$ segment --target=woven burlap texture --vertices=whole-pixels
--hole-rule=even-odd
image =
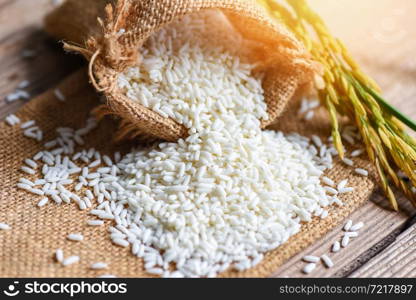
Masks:
[[[143,270],[142,260],[132,255],[129,248],[121,248],[112,244],[107,230],[112,221],[106,221],[105,226],[97,227],[86,226],[86,221],[95,218],[86,211],[80,211],[75,203],[59,205],[51,203],[39,209],[36,205],[41,198],[15,188],[20,177],[32,178],[19,170],[24,159],[34,155],[43,148],[41,144],[24,136],[19,126],[11,127],[2,122],[0,126],[0,222],[11,225],[11,230],[0,232],[0,277],[93,277],[104,274],[111,273],[121,277],[146,277],[150,276]],[[289,239],[287,243],[268,253],[260,264],[254,268],[243,272],[228,271],[219,276],[226,277],[267,277],[277,270],[285,261],[319,239],[327,232],[339,224],[354,210],[368,199],[374,188],[373,179],[356,176],[352,169],[338,162],[327,174],[336,181],[347,178],[350,186],[355,187],[355,192],[341,197],[345,204],[341,207],[330,207],[329,217],[323,220],[316,218],[310,223],[303,225],[301,232]],[[67,79],[58,87],[66,96],[66,102],[57,101],[53,88],[25,105],[16,115],[23,121],[34,119],[44,132],[46,141],[55,138],[55,128],[65,126],[76,128],[83,127],[90,111],[99,103],[98,97],[88,84],[85,69]],[[288,132],[296,131],[305,135],[317,134],[326,138],[330,130],[330,125],[325,112],[321,111],[313,122],[305,122],[296,117],[297,103],[293,102],[284,116],[279,121],[278,129]],[[97,129],[88,135],[87,143],[83,148],[95,147],[99,152],[110,154],[115,151],[126,151],[132,146],[127,144],[115,144],[111,142],[116,126],[116,122],[107,117],[102,121]],[[63,249],[65,256],[79,255],[81,259],[79,263],[64,268],[54,260],[54,251],[59,248]],[[89,268],[91,264],[99,261],[109,263],[109,270],[94,271]],[[79,233],[84,234],[84,241],[75,243],[66,239],[68,233]],[[356,165],[365,168],[371,168],[369,162],[357,158]]]
[[[262,125],[270,125],[283,111],[287,103],[299,89],[304,89],[312,84],[315,73],[320,68],[311,59],[304,47],[287,29],[273,20],[264,9],[254,0],[99,0],[68,0],[45,19],[45,28],[52,35],[69,43],[66,48],[83,54],[90,62],[90,78],[96,88],[107,96],[107,107],[109,112],[120,116],[129,123],[120,134],[134,136],[140,134],[157,137],[171,141],[187,135],[187,130],[172,119],[167,119],[137,103],[130,101],[117,86],[117,75],[128,67],[136,65],[140,62],[139,49],[151,34],[182,16],[198,12],[203,9],[216,9],[223,12],[238,31],[255,47],[252,51],[254,61],[260,65],[259,70],[265,73],[263,84],[270,119]],[[101,19],[101,26],[97,20]]]

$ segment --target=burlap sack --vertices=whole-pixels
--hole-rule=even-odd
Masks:
[[[67,0],[64,4],[49,15],[46,19],[46,30],[55,37],[69,42],[66,48],[83,54],[90,62],[90,78],[95,87],[107,96],[107,109],[101,109],[101,113],[111,113],[122,117],[125,121],[121,134],[135,136],[143,134],[175,142],[180,137],[186,136],[187,130],[173,120],[164,118],[151,110],[129,100],[118,88],[116,78],[118,74],[130,66],[136,65],[140,60],[139,49],[151,34],[182,16],[194,13],[204,9],[221,9],[235,27],[246,39],[254,42],[256,62],[261,64],[259,71],[266,72],[263,83],[266,101],[268,105],[269,121],[263,123],[264,127],[273,122],[282,112],[287,103],[299,89],[303,89],[312,84],[314,73],[319,68],[311,59],[301,43],[285,28],[273,20],[264,9],[257,4],[255,0],[88,0]]]
[[[41,144],[25,137],[19,126],[12,127],[0,122],[0,222],[9,224],[12,230],[0,232],[0,277],[91,277],[111,273],[120,277],[149,277],[143,268],[142,260],[132,255],[129,248],[121,248],[112,244],[107,231],[111,221],[106,221],[105,226],[97,227],[86,226],[86,221],[93,217],[86,211],[80,211],[75,203],[58,205],[51,203],[40,209],[36,205],[41,198],[15,188],[19,178],[29,176],[19,171],[23,159],[31,157],[43,148]],[[339,224],[354,210],[368,199],[374,188],[374,179],[361,177],[354,174],[353,169],[338,162],[327,174],[337,182],[345,178],[349,179],[349,186],[355,187],[355,192],[345,195],[342,199],[346,205],[339,207],[334,206],[329,209],[329,217],[323,220],[316,218],[310,223],[303,225],[301,232],[291,238],[286,243],[275,250],[268,253],[259,265],[244,272],[227,271],[219,276],[226,277],[266,277],[275,272],[282,263],[320,238],[327,232]],[[58,88],[66,95],[66,102],[57,101],[52,89],[27,104],[16,114],[24,121],[34,119],[45,134],[46,141],[55,138],[55,127],[68,126],[74,128],[83,127],[90,111],[99,104],[98,98],[93,89],[88,86],[86,73],[85,69],[65,80]],[[330,130],[330,125],[325,111],[320,111],[317,117],[311,122],[303,122],[295,115],[299,105],[293,101],[284,116],[279,119],[279,125],[275,128],[288,132],[296,131],[304,135],[318,134],[322,137],[328,137]],[[87,144],[81,148],[94,147],[101,152],[110,154],[114,151],[128,150],[131,145],[125,143],[117,145],[110,142],[116,126],[115,122],[109,118],[103,120],[97,129],[86,137]],[[54,260],[54,251],[58,248],[63,249],[65,256],[79,255],[81,259],[79,263],[64,268]],[[80,232],[85,236],[84,241],[76,243],[66,240],[66,234]],[[91,264],[99,261],[108,262],[109,270],[94,271],[89,268]],[[371,163],[358,158],[355,165],[371,170]]]

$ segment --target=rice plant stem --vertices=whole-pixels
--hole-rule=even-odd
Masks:
[[[416,132],[416,122],[409,117],[390,104],[374,91],[370,88],[364,85],[360,86],[368,93],[382,106],[391,114],[399,120],[404,124],[408,126],[411,129]]]

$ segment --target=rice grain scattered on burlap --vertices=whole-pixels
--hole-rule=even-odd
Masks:
[[[24,158],[31,157],[44,147],[32,139],[25,138],[19,126],[12,127],[0,122],[0,221],[9,224],[12,229],[0,232],[0,277],[95,277],[99,275],[111,273],[120,277],[150,277],[143,269],[142,261],[131,254],[129,248],[121,248],[112,244],[109,238],[107,229],[111,222],[107,220],[105,226],[97,227],[86,226],[86,221],[94,218],[85,211],[80,211],[75,203],[59,205],[51,203],[42,208],[35,206],[41,198],[15,188],[19,178],[29,176],[18,171]],[[368,199],[374,188],[374,179],[357,176],[352,169],[338,162],[328,175],[338,182],[345,178],[349,178],[349,186],[355,187],[355,192],[341,197],[345,204],[341,207],[331,207],[329,217],[323,220],[317,219],[303,226],[302,231],[277,249],[268,253],[260,264],[254,268],[243,272],[228,271],[220,275],[224,277],[267,277],[277,270],[285,261],[319,239],[327,232],[342,222],[353,211]],[[86,71],[82,70],[65,80],[59,87],[66,96],[66,102],[57,101],[52,89],[25,105],[16,115],[24,121],[34,119],[45,134],[45,141],[54,138],[56,127],[66,126],[79,128],[83,126],[90,112],[99,102],[94,90],[87,83]],[[303,122],[295,115],[299,105],[293,101],[284,116],[279,119],[279,125],[275,128],[287,132],[295,131],[305,135],[317,134],[323,137],[328,137],[330,125],[325,112],[321,111],[312,122]],[[101,122],[99,127],[88,136],[87,144],[83,148],[94,147],[99,151],[110,154],[115,151],[126,151],[132,146],[125,143],[117,145],[111,142],[117,123],[108,118]],[[78,263],[65,268],[54,261],[54,251],[58,248],[63,249],[65,256],[79,255],[81,259]],[[77,232],[84,234],[84,241],[77,243],[67,241],[66,234]],[[94,271],[89,268],[91,264],[98,261],[109,263],[109,270]],[[372,170],[369,162],[358,158],[357,165]]]
[[[117,75],[127,68],[141,63],[139,49],[151,34],[182,16],[194,13],[204,9],[216,9],[222,11],[234,26],[251,44],[254,62],[261,64],[259,69],[265,73],[264,84],[265,98],[268,105],[269,121],[263,123],[264,127],[271,124],[282,113],[288,102],[298,90],[304,90],[311,86],[315,75],[319,68],[318,64],[313,62],[303,45],[283,26],[269,16],[267,11],[253,0],[103,0],[68,0],[45,19],[46,30],[52,35],[69,43],[66,48],[84,55],[90,62],[90,79],[96,88],[106,95],[108,111],[121,117],[129,122],[130,126],[124,126],[126,137],[130,133],[134,136],[138,134],[174,141],[187,135],[187,130],[172,119],[163,117],[138,103],[129,100],[117,86]],[[100,18],[102,25],[96,19]]]

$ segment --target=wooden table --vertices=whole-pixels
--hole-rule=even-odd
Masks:
[[[366,69],[381,84],[387,98],[406,113],[416,118],[416,47],[415,34],[416,0],[310,0],[328,22],[335,33],[346,41],[353,53]],[[70,73],[80,67],[82,60],[76,56],[64,54],[59,45],[42,32],[42,18],[52,8],[55,1],[49,0],[0,0],[0,119],[19,108],[25,101],[7,103],[4,99],[6,95],[14,91],[19,83],[26,79],[30,83],[27,89],[33,97],[53,86]],[[388,209],[386,198],[378,191],[373,196],[371,200],[351,215],[350,219],[364,222],[365,226],[361,234],[346,250],[331,256],[336,264],[332,269],[319,268],[312,275],[318,277],[416,277],[416,226],[415,209],[410,206],[406,200],[399,196],[403,211],[396,214]],[[302,277],[300,271],[303,265],[300,259],[305,254],[319,255],[328,252],[333,242],[341,237],[341,225],[303,252],[291,259],[275,272],[274,277]],[[36,55],[31,58],[22,56],[27,50],[34,51]]]

